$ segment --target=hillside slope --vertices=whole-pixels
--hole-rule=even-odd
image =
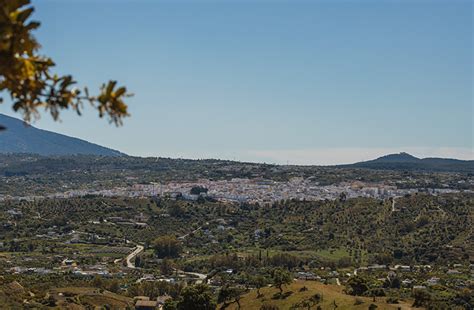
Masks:
[[[449,172],[474,173],[474,160],[464,160],[445,158],[423,158],[421,159],[403,152],[398,154],[391,154],[383,156],[373,160],[338,166],[338,167],[351,168],[366,168],[380,170],[401,170],[414,171]]]
[[[32,126],[25,125],[21,120],[0,114],[0,124],[8,129],[0,132],[0,153],[27,153],[43,155],[47,156],[52,155],[74,155],[81,154],[107,156],[119,156],[124,155],[121,152],[111,149],[76,138],[36,128]]]
[[[403,310],[413,309],[410,304],[414,303],[410,300],[400,301],[400,304],[388,304],[385,297],[377,297],[375,303],[372,298],[364,297],[356,297],[343,293],[343,286],[331,285],[327,285],[314,281],[302,281],[298,280],[285,287],[285,291],[289,296],[283,299],[275,298],[276,294],[278,293],[278,289],[273,287],[268,287],[261,289],[263,295],[261,298],[257,298],[256,290],[253,290],[248,293],[244,294],[241,300],[241,309],[259,309],[263,305],[274,306],[280,309],[288,309],[304,300],[318,293],[324,299],[318,304],[323,309],[334,309],[334,302],[337,306],[337,309],[368,309],[369,305],[373,304],[377,306],[377,309],[405,309]],[[237,305],[234,303],[227,307],[228,310],[238,309]],[[317,309],[315,304],[311,309]],[[301,290],[304,286],[307,290]],[[296,309],[303,309],[302,306]]]

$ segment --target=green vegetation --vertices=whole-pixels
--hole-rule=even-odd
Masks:
[[[216,303],[209,287],[203,284],[198,285],[190,286],[183,289],[181,295],[176,304],[176,310],[186,310],[190,309],[203,310],[214,310],[216,307]]]
[[[474,189],[473,173],[434,173],[411,171],[378,171],[369,169],[308,166],[282,166],[262,164],[235,162],[222,160],[188,160],[184,159],[120,157],[80,156],[46,157],[28,154],[0,155],[0,181],[2,185],[0,189],[0,195],[18,196],[39,195],[44,195],[71,190],[100,190],[131,186],[135,184],[150,184],[159,180],[160,183],[189,181],[195,181],[200,179],[227,180],[234,178],[260,178],[278,181],[287,181],[296,176],[305,178],[310,178],[320,185],[327,185],[338,184],[342,182],[359,182],[374,183],[379,182],[399,188],[413,188],[423,190],[430,188],[447,188],[463,190]]]
[[[161,236],[154,240],[153,243],[153,247],[157,257],[160,258],[174,258],[179,257],[179,256],[181,249],[181,245],[179,241],[177,240],[175,236],[171,236],[167,235],[165,236]]]
[[[183,309],[201,300],[203,309],[219,306],[246,309],[305,309],[309,308],[337,309],[395,309],[399,306],[458,307],[472,303],[471,265],[474,260],[474,249],[471,229],[474,217],[474,195],[469,191],[432,195],[422,191],[396,198],[395,209],[393,199],[349,198],[342,194],[334,200],[302,201],[289,199],[259,204],[222,202],[206,198],[207,188],[197,186],[189,192],[202,198],[194,202],[180,195],[169,195],[131,198],[88,196],[65,198],[37,198],[31,195],[78,189],[101,189],[140,186],[140,183],[196,180],[200,178],[219,180],[238,178],[264,178],[279,181],[289,181],[296,176],[321,180],[320,184],[338,184],[342,182],[382,182],[390,186],[414,188],[441,187],[468,189],[472,187],[471,176],[464,174],[421,173],[392,171],[381,173],[371,170],[323,167],[288,167],[209,160],[202,161],[122,157],[114,158],[83,156],[49,158],[29,155],[2,155],[0,192],[21,198],[0,200],[0,270],[4,285],[0,289],[0,302],[13,307],[25,304],[95,306],[101,304],[135,303],[134,297],[145,296],[153,301],[162,297],[165,309]],[[18,298],[9,293],[11,287],[21,288]],[[80,290],[74,293],[68,288]]]
[[[281,310],[288,309],[308,309],[309,304],[311,309],[334,309],[334,304],[339,309],[368,309],[369,305],[373,303],[379,307],[376,309],[398,309],[399,306],[403,309],[410,309],[412,302],[411,298],[402,301],[398,304],[387,304],[385,298],[378,298],[373,302],[373,298],[367,297],[356,297],[345,294],[339,286],[335,285],[327,285],[313,281],[295,281],[286,289],[291,293],[285,298],[273,298],[274,294],[278,294],[278,289],[273,287],[269,287],[262,289],[263,298],[255,298],[255,292],[250,291],[240,299],[241,309],[277,309]],[[227,307],[228,310],[237,309],[237,304],[232,304]]]
[[[282,308],[328,307],[334,300],[340,309],[360,299],[364,302],[354,308],[366,309],[372,303],[380,309],[390,309],[399,304],[432,305],[461,305],[472,303],[472,285],[469,266],[473,259],[472,235],[468,233],[472,225],[474,196],[468,193],[458,193],[435,196],[420,193],[397,198],[397,211],[392,210],[390,201],[365,198],[310,202],[288,200],[266,205],[258,205],[215,202],[195,202],[171,199],[86,197],[82,198],[6,201],[0,202],[0,213],[2,242],[0,246],[0,268],[4,286],[0,290],[1,302],[10,305],[22,304],[24,299],[32,303],[92,305],[112,298],[107,292],[124,297],[126,303],[136,296],[160,297],[169,295],[168,310],[195,298],[204,299],[207,306],[218,302],[229,307],[277,306]],[[66,288],[82,288],[88,291],[91,287],[97,290],[79,293],[68,299],[53,293]],[[126,256],[136,249],[136,244],[144,245],[144,250],[130,259],[138,269],[126,268]],[[208,283],[209,289],[200,288],[183,296],[184,284],[199,284]],[[17,282],[25,293],[16,298],[8,294],[10,285]],[[293,278],[306,279],[304,287],[295,288]],[[320,287],[337,287],[337,291],[326,292]],[[409,269],[404,269],[395,265],[406,265]],[[323,298],[317,303],[316,294]]]
[[[292,281],[292,277],[289,272],[281,268],[278,268],[274,270],[273,271],[272,277],[274,286],[278,288],[280,292],[281,296],[283,292],[283,286],[286,285],[290,284]]]

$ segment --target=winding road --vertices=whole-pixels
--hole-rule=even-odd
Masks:
[[[191,272],[185,272],[183,271],[184,274],[191,275],[197,277],[199,280],[196,281],[196,284],[200,284],[204,282],[205,282],[205,280],[207,276],[207,275],[199,273]]]
[[[144,250],[144,247],[140,245],[137,244],[137,246],[134,251],[129,254],[126,258],[126,263],[128,268],[135,269],[136,269],[134,262],[132,262],[133,259]]]

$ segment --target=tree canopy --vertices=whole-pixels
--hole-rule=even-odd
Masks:
[[[348,279],[347,283],[346,288],[347,293],[351,295],[363,295],[366,291],[370,290],[366,279],[360,276],[353,276]]]
[[[281,268],[276,268],[273,272],[273,283],[280,291],[280,295],[283,291],[282,286],[285,285],[289,284],[293,281],[292,280],[291,274],[287,271]]]
[[[220,290],[218,296],[218,300],[216,300],[220,303],[223,303],[228,306],[228,302],[233,302],[237,303],[237,308],[241,309],[240,300],[245,291],[246,290],[241,287],[234,286],[228,285],[224,285]]]
[[[153,245],[153,247],[158,258],[167,258],[178,257],[180,253],[181,249],[181,244],[179,240],[178,241],[176,237],[169,235],[164,235],[166,236],[161,236],[154,240]]]
[[[40,117],[39,109],[43,109],[51,114],[54,120],[58,120],[61,110],[70,109],[81,115],[84,101],[90,103],[98,112],[100,117],[108,116],[109,121],[120,126],[123,118],[129,115],[124,98],[131,96],[127,91],[126,87],[118,86],[117,81],[109,81],[101,86],[98,95],[91,95],[87,87],[80,89],[74,85],[78,84],[71,75],[59,76],[51,71],[55,64],[51,58],[39,54],[40,45],[32,33],[41,25],[38,21],[29,20],[34,10],[29,0],[0,0],[0,94],[8,93],[13,103],[13,110],[21,114],[27,123]],[[0,97],[1,104],[4,97]]]
[[[194,309],[197,310],[212,310],[216,309],[216,303],[212,296],[212,293],[208,286],[204,284],[196,284],[198,285],[189,286],[183,289],[180,299],[177,304],[177,309],[180,310]]]

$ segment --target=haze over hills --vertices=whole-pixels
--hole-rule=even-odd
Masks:
[[[1,114],[0,115],[0,125],[4,126],[8,129],[0,132],[0,153],[28,153],[46,156],[83,155],[110,156],[121,156],[126,155],[119,151],[108,148],[79,139],[25,125],[21,120]],[[403,152],[396,154],[391,154],[380,157],[376,159],[352,164],[346,164],[336,165],[336,167],[349,168],[366,168],[380,170],[412,170],[446,172],[455,172],[474,173],[474,160],[463,160],[444,158],[418,158],[407,153]]]
[[[19,119],[0,114],[0,125],[6,127],[6,130],[0,132],[0,153],[29,153],[47,156],[56,155],[76,155],[81,154],[107,156],[119,156],[126,155],[121,152],[79,139],[29,126]]]

